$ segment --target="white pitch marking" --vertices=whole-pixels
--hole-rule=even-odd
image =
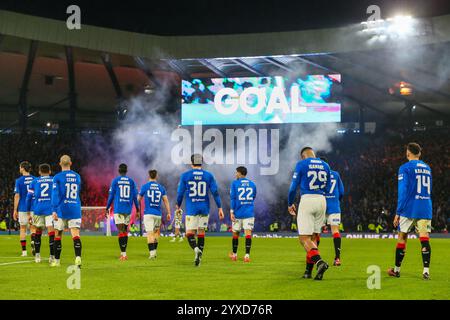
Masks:
[[[0,266],[9,265],[14,264],[27,263],[33,262],[33,260],[29,260],[27,261],[20,261],[10,262],[4,263],[0,263]]]

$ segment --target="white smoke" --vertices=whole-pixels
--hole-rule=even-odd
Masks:
[[[130,175],[141,185],[146,182],[148,169],[156,169],[159,173],[160,181],[166,186],[172,205],[174,205],[177,185],[181,173],[190,169],[189,165],[181,164],[174,164],[171,158],[172,150],[176,142],[171,141],[172,132],[177,129],[180,122],[180,115],[163,113],[164,105],[167,100],[161,92],[160,95],[151,99],[144,97],[138,97],[128,101],[129,116],[114,132],[113,139],[116,150],[116,164],[123,162],[127,163]],[[274,175],[260,175],[260,164],[252,165],[248,163],[250,145],[237,145],[234,151],[234,159],[239,149],[246,148],[247,157],[244,163],[205,165],[205,169],[210,171],[215,175],[225,209],[229,207],[229,188],[234,176],[236,167],[240,165],[248,166],[249,172],[248,177],[256,182],[258,190],[258,201],[264,204],[260,207],[266,212],[260,212],[259,215],[268,216],[274,212],[268,212],[270,207],[278,203],[287,193],[293,170],[299,158],[299,151],[305,146],[310,146],[318,152],[330,152],[332,148],[331,139],[336,136],[337,124],[317,124],[299,125],[288,125],[282,130],[280,139],[283,144],[280,150],[271,150],[271,154],[279,152],[279,172]],[[224,158],[227,158],[227,151],[224,146]],[[285,207],[278,209],[284,213]],[[209,143],[204,141],[203,147]],[[192,138],[192,152],[194,150]],[[224,134],[225,129],[221,128]]]
[[[87,170],[96,177],[97,183],[102,183],[108,186],[113,176],[117,175],[117,168],[120,163],[126,163],[128,167],[128,175],[134,179],[140,188],[148,179],[148,170],[157,169],[159,176],[159,181],[166,187],[172,208],[174,206],[177,186],[181,173],[191,168],[186,164],[174,164],[172,157],[172,150],[177,142],[171,140],[172,133],[179,128],[180,120],[180,112],[167,113],[167,106],[171,94],[168,86],[163,85],[150,95],[143,95],[129,99],[126,103],[128,109],[126,119],[121,122],[112,134],[111,141],[114,153],[107,155],[108,161],[101,157],[96,156],[102,152],[93,152],[93,158]],[[244,147],[247,155],[244,162],[228,164],[215,164],[205,165],[205,169],[212,172],[215,176],[219,187],[223,205],[226,211],[229,207],[229,187],[234,178],[235,168],[241,164],[248,168],[248,178],[255,181],[258,191],[256,216],[270,223],[274,213],[286,214],[287,204],[279,201],[286,198],[293,171],[299,158],[299,151],[305,146],[310,146],[318,152],[330,152],[332,148],[331,140],[336,136],[337,124],[282,124],[276,127],[272,125],[267,131],[270,135],[271,130],[280,130],[280,150],[270,150],[270,145],[267,147],[273,158],[279,159],[278,172],[274,175],[260,175],[261,164],[249,164],[249,151],[253,150],[248,142],[243,145],[235,145],[233,158],[236,159],[236,152]],[[101,150],[106,141],[90,142],[90,150]],[[216,205],[212,205],[211,217],[217,222]],[[225,127],[221,126],[220,130],[223,134],[223,139],[226,140]],[[224,143],[224,160],[229,155]],[[192,153],[194,150],[194,137],[192,133]],[[211,142],[203,141],[203,148]],[[261,127],[253,126],[257,130]],[[278,206],[275,213],[274,206]],[[277,158],[273,155],[278,152]],[[192,126],[188,130],[193,131]],[[204,127],[203,132],[208,129]]]

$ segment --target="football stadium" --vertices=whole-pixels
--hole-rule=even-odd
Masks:
[[[450,235],[450,3],[443,1],[318,1],[265,2],[193,1],[179,4],[142,2],[101,5],[86,1],[15,1],[0,2],[0,280],[3,300],[153,300],[191,301],[173,305],[173,314],[206,317],[241,314],[273,316],[275,300],[450,300]],[[222,301],[222,311],[198,307],[191,300]]]

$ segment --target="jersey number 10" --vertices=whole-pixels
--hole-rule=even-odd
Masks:
[[[128,185],[119,185],[120,193],[120,198],[129,198],[130,196],[130,186]]]

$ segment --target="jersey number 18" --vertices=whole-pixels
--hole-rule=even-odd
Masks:
[[[76,184],[67,183],[65,184],[66,190],[66,199],[77,199],[78,189],[78,185]]]

